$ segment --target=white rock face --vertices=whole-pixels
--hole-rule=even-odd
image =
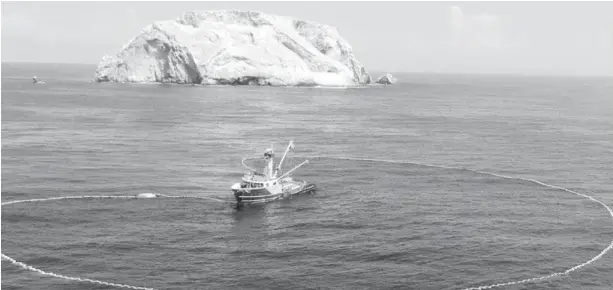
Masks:
[[[349,44],[340,36],[335,28],[326,25],[279,16],[269,15],[258,12],[245,12],[233,10],[188,12],[176,20],[156,22],[146,28],[119,51],[116,56],[105,56],[99,64],[95,77],[98,82],[148,82],[249,85],[296,86],[305,85],[334,86],[354,86],[371,83],[371,78],[364,67],[355,57]]]
[[[387,73],[386,74],[380,77],[376,82],[376,83],[381,84],[392,84],[396,82],[398,80],[391,75],[393,74]]]

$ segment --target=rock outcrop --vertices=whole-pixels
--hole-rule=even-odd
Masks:
[[[381,84],[392,84],[396,82],[398,80],[391,75],[393,74],[387,73],[386,74],[382,76],[378,79],[377,79],[376,83]]]
[[[231,10],[192,12],[186,13],[176,20],[160,21],[148,26],[137,36],[128,43],[114,56],[105,56],[99,64],[95,77],[98,82],[146,82],[245,85],[300,86],[355,86],[371,83],[371,78],[362,64],[355,58],[351,46],[340,36],[335,28],[322,24],[285,17],[264,14],[259,12],[247,12]]]

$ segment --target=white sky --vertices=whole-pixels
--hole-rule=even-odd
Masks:
[[[353,46],[356,56],[370,71],[468,73],[506,73],[584,75],[613,75],[613,2],[2,2],[2,61],[98,63],[104,54],[113,54],[147,25],[155,21],[175,19],[188,10],[231,9],[252,10],[316,21],[337,27],[341,35]]]

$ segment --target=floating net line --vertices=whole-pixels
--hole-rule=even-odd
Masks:
[[[511,180],[521,180],[531,182],[538,185],[574,194],[588,199],[603,206],[608,212],[613,220],[613,210],[603,202],[589,195],[585,194],[563,187],[550,184],[534,179],[522,177],[505,175],[462,167],[438,165],[406,161],[363,158],[347,157],[321,156],[310,156],[307,158],[322,158],[342,160],[376,162],[402,164],[409,164],[428,167],[455,170],[463,170],[496,177]],[[499,283],[465,288],[462,290],[482,290],[514,285],[538,282],[569,274],[595,262],[601,258],[613,248],[613,238],[607,247],[606,247],[595,256],[584,262],[576,265],[564,271],[556,272],[546,275],[519,280],[503,282]],[[148,198],[169,198],[202,199],[220,202],[230,202],[227,200],[202,196],[175,196],[160,194],[138,194],[140,195],[120,196],[112,196],[108,195],[94,196],[75,196],[57,197],[33,199],[9,201],[1,203],[0,206],[21,203],[50,201],[55,200],[78,199],[98,198],[123,199]],[[31,271],[36,272],[42,275],[49,276],[71,281],[84,282],[114,287],[141,290],[155,290],[155,288],[128,285],[84,278],[68,276],[42,270],[14,259],[0,252],[2,258],[19,267]],[[242,159],[242,163],[247,160],[259,158],[258,157]]]
[[[20,203],[41,202],[48,201],[74,199],[128,199],[161,198],[173,198],[178,199],[182,198],[201,199],[223,202],[227,202],[227,200],[219,199],[210,197],[196,196],[174,196],[159,194],[152,195],[145,193],[146,194],[117,196],[104,195],[94,196],[74,196],[56,197],[33,199],[8,201],[1,203],[1,206]],[[80,282],[84,282],[114,287],[119,288],[123,288],[139,290],[157,290],[154,288],[128,285],[86,278],[69,276],[58,274],[40,269],[16,260],[13,258],[8,256],[3,253],[0,253],[2,258],[21,268],[38,273],[45,276],[49,276],[66,280]]]
[[[613,210],[603,202],[589,195],[578,192],[567,188],[546,183],[535,179],[515,176],[511,176],[490,172],[455,166],[448,166],[406,161],[364,158],[344,157],[313,156],[310,158],[325,158],[343,160],[376,162],[402,164],[408,164],[427,167],[448,169],[453,170],[463,170],[510,180],[521,180],[531,182],[535,184],[553,189],[564,191],[570,193],[586,198],[603,206],[608,212],[611,218],[613,219]],[[514,285],[536,282],[553,278],[564,275],[567,275],[588,265],[600,259],[613,248],[613,238],[608,246],[603,249],[602,251],[592,258],[580,264],[574,266],[564,271],[551,273],[547,275],[524,279],[480,286],[465,288],[462,290],[481,290]]]

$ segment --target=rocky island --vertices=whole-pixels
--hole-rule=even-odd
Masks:
[[[371,78],[364,67],[356,58],[349,43],[342,38],[334,27],[313,22],[249,11],[227,10],[218,11],[190,11],[175,20],[159,21],[148,26],[137,36],[130,41],[114,56],[105,56],[99,64],[95,77],[97,82],[114,82],[208,84],[289,86],[357,86],[371,83]]]

